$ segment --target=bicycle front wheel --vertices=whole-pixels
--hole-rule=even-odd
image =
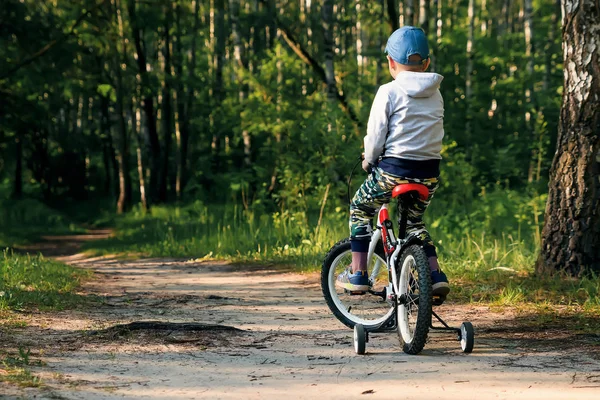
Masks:
[[[432,315],[432,303],[431,274],[428,259],[420,245],[411,245],[403,252],[397,267],[399,302],[397,309],[398,333],[404,352],[408,354],[418,354],[423,348],[426,342]]]
[[[350,239],[345,239],[334,245],[326,256],[321,270],[321,285],[325,300],[333,313],[342,323],[350,328],[354,328],[355,324],[361,324],[367,329],[377,327],[387,320],[393,315],[394,309],[393,303],[387,299],[389,283],[388,272],[382,246],[378,245],[372,258],[368,263],[368,271],[370,275],[371,291],[361,294],[354,294],[335,285],[337,278],[352,262]]]

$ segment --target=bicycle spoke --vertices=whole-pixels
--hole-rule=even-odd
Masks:
[[[339,275],[343,273],[352,264],[351,250],[349,244],[347,249],[334,259],[331,265],[328,279],[329,285],[327,291],[331,298],[333,305],[342,313],[343,317],[355,323],[360,323],[366,326],[381,323],[393,313],[393,305],[387,298],[387,288],[389,284],[387,267],[384,260],[381,255],[374,255],[367,266],[370,286],[369,290],[364,292],[351,292],[347,290],[340,284],[336,282]],[[377,269],[376,264],[380,264]]]

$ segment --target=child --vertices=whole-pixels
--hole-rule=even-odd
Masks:
[[[337,278],[336,285],[352,291],[367,291],[369,287],[367,268],[367,254],[372,231],[371,222],[378,209],[385,203],[390,202],[392,190],[396,185],[409,182],[423,184],[430,190],[427,201],[418,200],[409,208],[407,234],[414,234],[422,240],[425,253],[428,257],[432,275],[433,294],[444,299],[450,290],[447,278],[439,268],[435,246],[424,224],[422,217],[437,188],[443,135],[443,100],[438,87],[444,78],[438,74],[425,72],[430,64],[429,49],[425,33],[419,28],[406,26],[397,30],[389,37],[386,47],[389,71],[394,80],[380,87],[373,102],[364,143],[365,150],[362,168],[370,174],[354,196],[350,208],[350,220],[352,265]]]

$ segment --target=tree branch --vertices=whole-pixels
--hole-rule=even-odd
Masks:
[[[288,45],[297,56],[307,65],[308,65],[324,84],[327,84],[325,71],[313,57],[304,49],[299,41],[295,39],[293,35],[283,22],[278,17],[274,12],[269,12],[277,27],[281,32],[283,38]],[[362,127],[361,122],[348,103],[344,94],[339,91],[336,86],[336,97],[342,109],[354,123],[357,130],[357,133]],[[269,2],[264,0],[260,0],[266,7],[270,10]]]
[[[91,9],[86,11],[79,16],[71,28],[68,33],[63,34],[63,36],[58,39],[53,40],[48,43],[34,54],[21,61],[16,65],[11,68],[0,76],[0,80],[4,80],[15,73],[22,68],[32,63],[38,58],[42,56],[58,44],[62,43],[69,37],[74,34],[75,29],[82,23],[85,18],[98,9],[107,1],[103,0]]]

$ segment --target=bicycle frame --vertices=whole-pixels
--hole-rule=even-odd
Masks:
[[[396,240],[393,230],[393,225],[389,217],[388,204],[384,204],[379,211],[378,214],[376,229],[371,238],[367,259],[372,259],[376,246],[380,239],[384,239],[382,241],[386,258],[386,266],[390,275],[390,282],[388,288],[390,293],[398,294],[399,292],[396,270],[390,266],[394,266],[403,244],[404,239]],[[370,276],[370,280],[374,281],[381,269],[381,262],[377,260]]]

